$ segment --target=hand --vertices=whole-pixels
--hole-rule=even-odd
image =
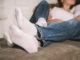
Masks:
[[[77,16],[76,19],[80,20],[80,16]]]

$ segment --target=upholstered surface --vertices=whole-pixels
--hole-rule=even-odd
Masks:
[[[21,48],[16,46],[15,46],[12,48],[8,47],[5,40],[3,39],[1,39],[0,42],[0,60],[80,60],[80,42],[78,41],[69,41],[69,40],[62,42],[55,42],[52,44],[44,48],[40,48],[39,51],[39,52],[33,54],[29,54]]]

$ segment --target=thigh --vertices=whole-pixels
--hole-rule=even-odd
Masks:
[[[55,24],[51,23],[53,24],[47,27],[40,27],[39,25],[38,29],[40,32],[42,41],[43,40],[47,40],[60,41],[70,39],[76,35],[80,30],[80,26],[79,28],[80,24],[80,22],[76,20],[72,20],[65,22],[61,23],[57,23]]]
[[[60,23],[51,23],[53,24],[46,26],[48,27],[43,27],[37,26],[37,28],[39,31],[41,36],[39,37],[38,38],[43,42],[44,46],[48,45],[54,42],[55,40],[57,42],[67,40],[73,39],[73,37],[76,36],[74,39],[80,39],[80,36],[77,36],[75,35],[80,32],[80,22],[76,20],[71,20],[66,22]]]
[[[70,40],[79,41],[80,41],[80,29],[75,36],[70,39]]]

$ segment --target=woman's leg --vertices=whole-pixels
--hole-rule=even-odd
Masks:
[[[37,39],[33,36],[26,33],[25,33],[18,28],[18,27],[14,25],[15,26],[11,26],[9,32],[9,36],[12,42],[17,45],[23,48],[28,52],[30,53],[34,53],[38,51],[38,43]]]
[[[49,10],[49,4],[45,1],[41,1],[40,3],[36,8],[36,9],[33,14],[30,20],[30,22],[34,23],[35,24],[39,24],[37,25],[42,26],[46,27],[47,26],[47,22],[46,21],[48,20]]]
[[[75,36],[80,32],[80,26],[79,28],[80,24],[80,21],[74,19],[66,22],[53,24],[52,22],[53,25],[46,27],[44,27],[36,26],[39,31],[41,36],[37,38],[39,38],[39,41],[40,39],[43,43],[43,46],[45,46],[53,42],[54,41],[58,42],[61,41],[67,40],[71,39]]]
[[[46,21],[48,20],[48,15],[49,15],[49,4],[45,1],[41,1],[40,4],[36,8],[30,20],[31,22],[35,24],[38,24],[39,26],[43,26],[46,27],[47,26],[47,22]],[[16,9],[16,16],[17,16],[17,19],[19,24],[20,23],[23,22],[24,23],[23,21],[24,18],[21,12],[21,10],[20,9]],[[19,20],[20,20],[20,21]],[[22,20],[22,21],[21,20]],[[20,22],[21,21],[21,22]]]
[[[19,28],[26,33],[30,34],[35,36],[37,33],[37,29],[36,29],[34,24],[30,23],[31,22],[24,17],[23,16],[21,10],[18,8],[16,8],[16,17],[18,25]]]
[[[45,26],[45,27],[47,26],[47,22],[45,21],[45,19],[47,20],[48,14],[49,13],[49,4],[46,1],[43,1],[37,7],[36,11],[34,13],[30,21],[33,23],[32,21],[36,21],[37,22],[36,24],[38,24],[39,26]],[[33,35],[37,35],[35,34],[36,30],[35,27],[33,26],[33,24],[29,23],[29,20],[26,19],[26,18],[23,17],[21,10],[19,8],[16,8],[16,19],[17,19],[18,26],[25,32]],[[36,20],[35,19],[33,20],[33,18],[35,18],[36,17]],[[43,17],[43,18],[40,18],[40,17]],[[46,18],[44,19],[44,18]]]
[[[74,37],[69,40],[77,41],[80,41],[80,32],[78,32]]]

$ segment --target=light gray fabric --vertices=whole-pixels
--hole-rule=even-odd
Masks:
[[[39,49],[39,52],[34,54],[29,54],[25,51],[22,49],[16,46],[13,48],[9,48],[6,43],[6,41],[2,39],[1,41],[0,39],[0,60],[80,60],[80,42],[75,41],[71,41],[67,40],[69,41],[60,42],[56,42],[44,48]]]

